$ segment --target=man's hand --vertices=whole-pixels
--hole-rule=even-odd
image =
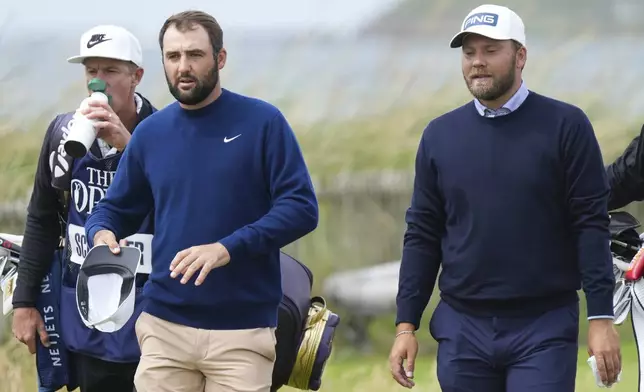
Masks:
[[[14,308],[12,330],[15,337],[21,342],[26,344],[31,354],[35,354],[36,350],[36,336],[38,335],[41,342],[45,347],[49,347],[49,338],[44,323],[40,314],[36,308]]]
[[[120,246],[125,246],[127,241],[123,240],[121,241],[119,247],[119,242],[117,242],[115,235],[110,231],[105,229],[97,232],[93,239],[94,246],[101,245],[107,245],[114,254],[120,254]]]
[[[402,387],[411,388],[415,385],[413,378],[414,365],[418,351],[418,343],[414,334],[410,333],[405,333],[396,337],[389,358],[390,370],[393,377]],[[412,325],[407,323],[402,323],[398,325],[397,332],[404,331],[415,331],[416,328]],[[403,367],[405,359],[407,362],[406,369]]]
[[[113,147],[120,151],[124,149],[131,137],[130,133],[120,120],[118,116],[108,104],[90,100],[88,103],[89,107],[81,111],[89,120],[99,120],[94,125],[98,131],[97,136]]]
[[[183,274],[181,281],[182,284],[186,284],[197,270],[201,270],[195,282],[197,286],[201,284],[212,269],[224,266],[230,262],[230,256],[228,250],[220,243],[196,246],[186,249],[177,253],[170,265],[171,277],[175,278],[181,274]]]
[[[621,357],[619,337],[618,333],[611,319],[597,319],[589,321],[588,342],[588,352],[590,356],[595,356],[599,375],[602,381],[605,385],[609,386],[616,382],[618,376],[621,370]]]

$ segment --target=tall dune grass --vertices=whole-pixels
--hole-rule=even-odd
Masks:
[[[339,173],[398,169],[411,170],[414,156],[421,133],[429,120],[470,100],[462,81],[456,81],[451,85],[446,87],[438,94],[433,94],[431,98],[402,109],[393,109],[377,115],[335,123],[293,124],[312,174],[321,177],[333,176]],[[24,198],[30,189],[44,133],[50,119],[30,122],[19,122],[14,119],[0,120],[0,202]],[[623,150],[633,137],[637,135],[644,119],[644,114],[639,117],[625,118],[622,114],[602,109],[602,96],[581,96],[557,97],[581,107],[590,117],[607,163]],[[530,87],[539,93],[539,80],[528,80]],[[283,111],[289,117],[289,107],[284,107]]]

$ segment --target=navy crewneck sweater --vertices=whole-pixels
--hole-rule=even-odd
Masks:
[[[277,309],[282,296],[279,249],[314,230],[318,221],[317,201],[302,154],[294,134],[282,114],[273,106],[260,100],[239,95],[224,89],[221,96],[211,104],[199,110],[184,110],[175,102],[144,120],[136,129],[123,155],[112,183],[105,196],[97,205],[85,226],[90,242],[98,230],[104,228],[113,231],[118,238],[123,238],[133,233],[147,212],[154,208],[155,228],[152,246],[152,272],[144,291],[147,301],[146,312],[171,322],[202,329],[238,329],[277,326]],[[229,264],[212,270],[200,286],[193,285],[198,273],[186,284],[180,284],[180,277],[170,278],[169,264],[178,252],[188,247],[216,243],[224,244],[231,256]]]
[[[577,300],[577,292],[582,281],[587,300],[588,316],[613,316],[612,297],[614,285],[609,240],[607,204],[609,189],[599,146],[592,127],[585,114],[577,107],[531,92],[526,100],[516,111],[502,117],[488,118],[478,115],[473,103],[469,103],[430,122],[422,136],[416,158],[416,177],[411,205],[406,215],[408,227],[405,234],[397,302],[397,323],[408,322],[418,327],[423,312],[428,303],[440,268],[439,288],[443,300],[458,310],[475,315],[509,317],[534,315]]]

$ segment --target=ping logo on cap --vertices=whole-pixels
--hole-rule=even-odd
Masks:
[[[471,27],[481,25],[492,26],[496,26],[498,22],[498,15],[491,13],[478,13],[474,14],[467,18],[463,24],[463,31]]]

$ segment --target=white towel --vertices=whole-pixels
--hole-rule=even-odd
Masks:
[[[607,385],[602,382],[600,375],[599,375],[595,356],[591,356],[587,361],[594,375],[596,383],[597,386],[601,388],[610,388],[621,381],[621,376],[622,372],[620,369],[620,372],[615,383],[610,385]]]

